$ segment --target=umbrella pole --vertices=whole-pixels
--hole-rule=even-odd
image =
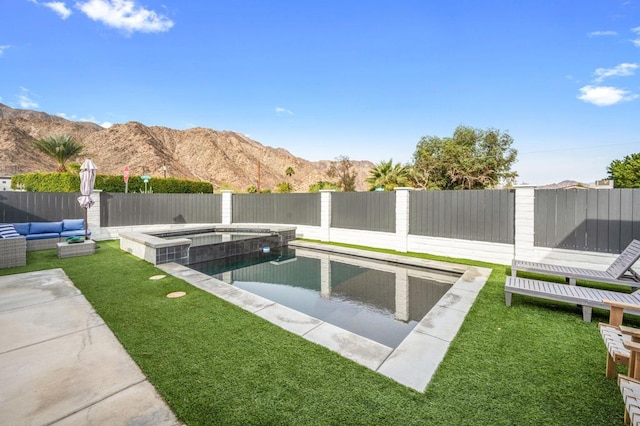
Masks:
[[[84,211],[84,223],[85,237],[85,241],[89,240],[88,239],[88,230],[87,215],[88,217],[87,210],[89,210],[85,208]]]

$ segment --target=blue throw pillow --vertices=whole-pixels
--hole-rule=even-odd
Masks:
[[[25,236],[29,234],[30,226],[30,222],[25,222],[27,223],[14,223],[13,225],[16,231],[21,235]]]
[[[12,224],[4,224],[0,225],[0,238],[11,238],[20,237],[20,233],[19,235]]]

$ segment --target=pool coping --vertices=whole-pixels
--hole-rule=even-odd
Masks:
[[[458,272],[462,275],[401,343],[394,349],[251,293],[177,263],[167,263],[156,266],[164,271],[220,298],[244,309],[284,329],[331,350],[414,390],[423,393],[445,355],[451,342],[457,334],[476,298],[491,274],[492,269],[409,257],[309,242],[292,241],[288,244],[293,247],[307,248],[326,252],[427,268]]]

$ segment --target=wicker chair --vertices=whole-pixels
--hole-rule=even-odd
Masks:
[[[14,238],[0,238],[0,268],[6,268],[26,265],[26,237],[16,237]]]

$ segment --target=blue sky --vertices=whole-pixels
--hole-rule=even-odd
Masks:
[[[450,136],[458,125],[505,130],[514,138],[518,156],[519,183],[545,184],[570,179],[589,182],[606,177],[606,168],[612,160],[640,151],[640,0],[423,1],[341,0],[308,1],[276,0],[179,1],[175,0],[0,0],[0,102],[15,108],[33,109],[105,125],[134,121],[180,129],[199,126],[240,132],[263,144],[283,148],[307,160],[333,159],[343,154],[357,160],[409,162],[421,136]]]

